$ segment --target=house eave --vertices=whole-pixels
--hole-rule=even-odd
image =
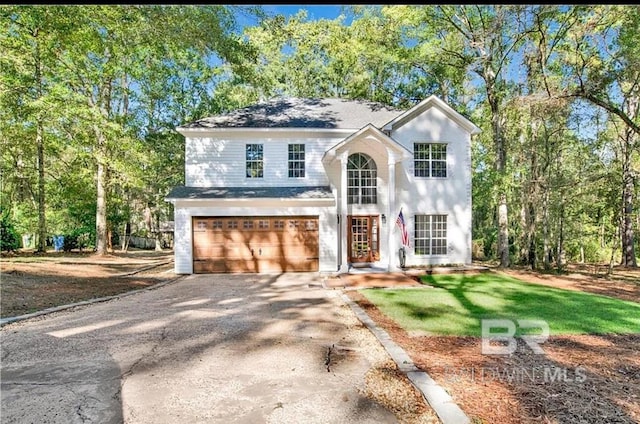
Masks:
[[[196,136],[200,137],[208,135],[233,134],[248,134],[252,133],[263,134],[267,133],[272,134],[302,133],[321,134],[330,134],[338,137],[342,136],[345,137],[359,130],[359,128],[317,128],[295,127],[279,127],[275,128],[251,127],[229,127],[225,128],[219,127],[203,128],[177,127],[176,131],[185,137],[192,136]]]
[[[246,203],[258,201],[266,201],[289,202],[320,202],[335,203],[335,198],[301,198],[279,197],[267,197],[245,198],[177,198],[173,197],[171,198],[165,198],[164,200],[175,204],[177,201],[184,202],[246,202]]]

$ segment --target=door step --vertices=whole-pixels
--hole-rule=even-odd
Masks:
[[[387,273],[388,271],[386,267],[364,266],[357,266],[349,265],[347,273],[352,274],[359,274],[380,273]]]

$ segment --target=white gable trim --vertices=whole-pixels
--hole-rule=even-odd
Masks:
[[[480,133],[481,129],[452,108],[446,103],[435,95],[432,95],[394,119],[385,125],[382,129],[389,131],[396,130],[419,114],[420,114],[432,107],[436,107],[457,124],[472,135]]]
[[[377,140],[387,148],[392,150],[398,153],[396,162],[412,158],[413,154],[403,146],[388,136],[373,125],[369,124],[359,130],[326,151],[322,159],[323,162],[331,162],[338,156],[338,151],[348,144],[356,140],[370,135]]]

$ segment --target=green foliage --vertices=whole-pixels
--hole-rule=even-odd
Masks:
[[[79,251],[85,250],[89,247],[95,245],[95,227],[86,227],[82,228],[77,228],[68,233],[63,234],[64,239],[63,242],[63,249],[66,253],[76,249],[81,250]]]
[[[162,199],[172,186],[182,182],[184,165],[182,139],[174,130],[178,125],[221,110],[227,101],[213,96],[217,83],[246,74],[255,54],[235,31],[235,12],[256,13],[255,9],[236,6],[110,6],[106,5],[72,6],[28,6],[0,6],[0,43],[5,53],[0,58],[0,143],[2,153],[2,206],[13,210],[15,215],[21,215],[20,224],[27,232],[36,233],[40,182],[45,184],[47,233],[68,234],[78,228],[97,225],[97,217],[107,220],[107,227],[118,227],[124,222],[138,220],[148,203],[156,205],[153,212],[165,220],[173,210]],[[97,213],[96,181],[106,188],[106,209]],[[44,163],[38,160],[35,140],[42,140]],[[96,173],[99,164],[105,170],[98,181]],[[44,168],[43,178],[38,175],[38,168]]]
[[[20,248],[21,244],[20,236],[16,230],[12,221],[11,221],[8,213],[4,211],[0,211],[0,251],[14,251]]]
[[[435,93],[484,130],[472,139],[474,253],[495,260],[498,240],[496,208],[500,194],[507,194],[511,259],[534,266],[550,266],[550,261],[573,260],[606,261],[619,242],[623,182],[640,172],[638,138],[626,136],[638,128],[640,8],[623,6],[487,5],[407,5],[346,7],[339,19],[310,21],[305,12],[290,17],[265,15],[260,8],[222,5],[178,6],[155,5],[17,6],[0,6],[0,137],[1,207],[10,213],[18,233],[38,234],[39,184],[44,180],[47,234],[72,234],[78,230],[97,226],[97,165],[104,167],[107,228],[117,235],[130,222],[134,231],[154,231],[144,225],[144,210],[150,209],[154,222],[170,219],[174,210],[163,198],[173,186],[184,183],[184,141],[174,127],[203,117],[243,107],[263,99],[281,95],[366,99],[406,108]],[[236,17],[257,16],[258,23],[238,33]],[[38,145],[43,149],[44,161],[38,161]],[[636,223],[639,207],[635,207],[631,222]],[[640,191],[636,183],[633,199],[639,199]]]

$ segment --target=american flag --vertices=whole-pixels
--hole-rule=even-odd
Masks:
[[[409,246],[409,237],[406,226],[404,218],[401,210],[397,218],[396,223],[400,229],[401,230],[402,244],[404,246]]]

